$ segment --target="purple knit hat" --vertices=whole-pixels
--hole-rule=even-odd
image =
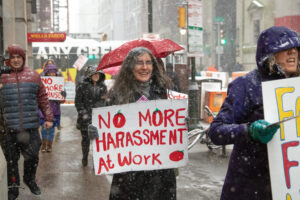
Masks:
[[[45,68],[44,70],[45,74],[46,75],[52,73],[57,73],[58,71],[58,67],[57,69],[56,65],[52,64],[48,64]]]

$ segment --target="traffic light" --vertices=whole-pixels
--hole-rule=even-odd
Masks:
[[[93,60],[95,59],[95,55],[93,54],[89,54],[88,57],[88,59]]]
[[[222,38],[220,42],[222,45],[226,45],[227,41],[224,37],[223,40]]]
[[[220,44],[225,45],[226,45],[227,42],[225,37],[224,36],[224,29],[221,28],[219,33],[220,43]]]
[[[179,6],[178,9],[178,27],[183,28],[185,28],[186,24],[186,11],[185,7],[183,7]]]

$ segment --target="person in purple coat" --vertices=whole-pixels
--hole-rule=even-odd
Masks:
[[[54,116],[54,120],[53,125],[51,128],[47,129],[44,126],[44,117],[42,113],[40,112],[41,133],[42,137],[42,142],[41,151],[44,152],[51,152],[52,150],[52,145],[54,137],[55,131],[55,127],[59,125],[61,113],[60,109],[60,105],[61,101],[57,100],[49,100],[50,106]],[[49,64],[45,67],[44,72],[45,76],[57,76],[59,75],[58,68],[53,64]],[[66,94],[65,91],[62,91],[62,94],[65,98]]]
[[[224,145],[233,144],[234,146],[231,155],[228,168],[221,195],[221,200],[268,200],[272,199],[266,143],[270,141],[279,127],[265,128],[269,123],[264,119],[261,82],[266,81],[289,78],[299,76],[299,57],[300,37],[292,30],[286,27],[274,26],[267,29],[260,34],[257,45],[256,58],[257,68],[244,76],[238,78],[231,82],[228,87],[227,96],[220,111],[212,123],[210,128],[209,135],[212,141],[218,145]]]

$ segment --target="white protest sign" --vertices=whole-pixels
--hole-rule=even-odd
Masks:
[[[300,158],[300,147],[299,143],[300,133],[300,118],[297,118],[281,123],[280,128],[275,134],[272,140],[268,144],[268,156],[271,180],[272,194],[274,200],[283,200],[300,199],[300,168],[299,164]],[[289,78],[280,80],[264,82],[262,84],[263,96],[264,112],[265,120],[266,120],[272,123],[294,116],[299,115],[300,109],[300,78]]]
[[[93,150],[94,167],[96,175],[107,174],[111,174],[129,171],[151,170],[169,168],[176,168],[186,165],[188,160],[187,137],[188,130],[185,123],[185,119],[187,115],[187,99],[183,100],[165,100],[147,101],[107,107],[94,108],[92,114],[92,124],[98,128],[99,137],[92,142]]]
[[[170,90],[168,90],[167,97],[168,95],[168,99],[188,99],[188,95],[183,93],[180,93],[176,91]]]
[[[73,66],[75,68],[79,71],[80,69],[81,71],[81,69],[88,60],[89,59],[85,56],[81,55],[80,54],[77,60],[76,60]]]
[[[41,79],[45,87],[47,94],[49,100],[64,100],[64,98],[61,94],[61,90],[62,92],[64,89],[64,77],[48,76],[41,76]]]
[[[66,97],[66,101],[74,101],[75,99],[76,93],[75,89],[76,87],[74,82],[65,82],[65,90],[67,95]]]

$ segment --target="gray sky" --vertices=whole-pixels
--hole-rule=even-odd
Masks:
[[[77,32],[84,33],[94,33],[98,32],[97,29],[97,24],[98,12],[99,14],[98,8],[99,0],[84,0],[86,1],[78,0],[70,0],[69,3],[69,15],[70,21],[69,19],[70,31],[72,33],[79,33]]]

